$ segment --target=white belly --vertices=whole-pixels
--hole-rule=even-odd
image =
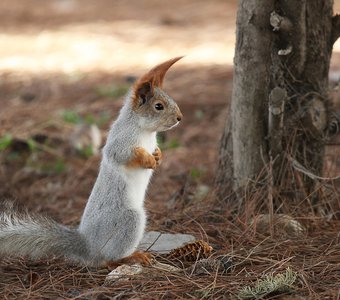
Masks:
[[[131,207],[137,208],[143,206],[143,204],[147,187],[152,174],[152,170],[146,169],[148,170],[142,169],[128,169],[126,168],[125,172],[127,180],[127,193],[128,197]]]
[[[153,171],[152,169],[134,168],[125,168],[125,172],[127,180],[127,191],[128,197],[131,207],[137,208],[138,207],[142,207],[144,202],[145,195],[148,184],[152,175]],[[139,147],[141,147],[148,151],[151,155],[154,152],[157,145],[156,142],[156,133],[146,133],[141,136],[137,145]]]

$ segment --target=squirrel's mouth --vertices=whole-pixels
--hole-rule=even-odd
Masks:
[[[165,125],[161,128],[157,130],[160,131],[158,132],[165,131],[169,130],[179,125],[180,122],[179,121],[174,124],[170,125]]]
[[[177,125],[178,127],[179,122],[178,120],[178,122],[174,123],[176,124],[168,125],[166,130],[169,130],[176,127]]]
[[[169,126],[168,129],[168,130],[173,128],[179,125],[180,122],[179,121],[174,124]]]

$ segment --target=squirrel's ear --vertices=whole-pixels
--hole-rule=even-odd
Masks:
[[[136,98],[138,102],[139,107],[140,106],[144,104],[148,101],[153,97],[153,89],[150,82],[143,82],[136,90]]]
[[[138,83],[149,82],[150,82],[152,86],[152,90],[155,87],[162,87],[164,77],[169,68],[175,63],[182,58],[184,57],[182,56],[178,57],[176,57],[167,61],[164,62],[156,66],[138,80],[137,85],[138,87]]]

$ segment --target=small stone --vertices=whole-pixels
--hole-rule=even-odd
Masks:
[[[155,231],[150,231],[145,234],[138,248],[140,250],[147,250],[151,252],[155,252],[161,254],[168,254],[173,249],[181,247],[186,244],[192,242],[196,240],[194,236],[187,234],[182,234],[176,233],[178,234],[163,233]]]
[[[121,281],[128,281],[132,277],[135,275],[142,273],[143,269],[143,267],[139,264],[135,264],[133,265],[122,265],[118,267],[113,270],[106,276],[105,280],[104,285],[109,285],[116,282]]]

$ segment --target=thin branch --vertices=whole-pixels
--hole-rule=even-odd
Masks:
[[[293,158],[292,157],[288,157],[292,164],[292,167],[298,171],[304,174],[310,178],[314,180],[316,179],[319,180],[325,180],[327,181],[340,179],[340,175],[335,177],[321,177],[315,174],[308,170],[301,164]]]

